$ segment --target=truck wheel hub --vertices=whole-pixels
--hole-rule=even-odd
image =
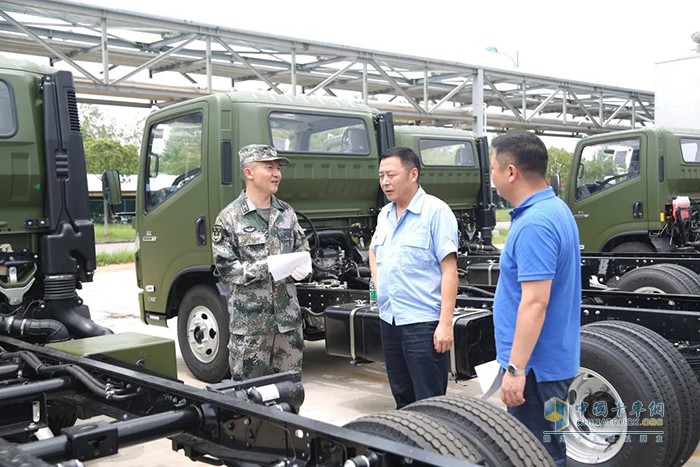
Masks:
[[[214,360],[218,353],[219,345],[219,334],[218,325],[212,312],[205,306],[198,305],[190,311],[187,324],[189,346],[194,356],[203,363],[209,363]]]

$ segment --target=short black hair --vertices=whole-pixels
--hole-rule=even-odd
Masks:
[[[508,133],[495,137],[490,145],[502,155],[510,155],[513,160],[513,164],[522,172],[526,174],[536,174],[545,178],[548,161],[548,157],[547,148],[539,137],[532,133],[524,131],[517,131]]]
[[[414,166],[418,171],[418,176],[420,176],[421,168],[420,160],[413,150],[407,147],[395,146],[384,151],[380,156],[379,160],[380,162],[385,159],[391,157],[399,157],[403,166],[411,170]]]

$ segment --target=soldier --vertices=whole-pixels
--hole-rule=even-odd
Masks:
[[[275,148],[265,145],[247,145],[238,152],[246,190],[220,212],[212,229],[213,257],[221,281],[231,287],[228,302],[230,322],[229,360],[232,380],[239,381],[284,371],[301,371],[303,346],[302,319],[294,281],[305,278],[312,271],[298,268],[289,276],[275,282],[269,272],[267,262],[268,256],[309,250],[308,243],[291,206],[275,197],[282,177],[281,167],[289,164],[288,158],[279,156]]]

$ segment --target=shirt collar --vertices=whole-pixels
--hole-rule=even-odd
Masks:
[[[250,212],[258,210],[253,202],[248,198],[244,190],[242,193],[247,210],[246,212]],[[271,208],[275,208],[279,210],[284,210],[284,208],[280,201],[273,195],[271,197]]]
[[[415,214],[419,214],[421,213],[425,198],[425,192],[422,187],[419,186],[418,190],[414,195],[406,209],[407,210]],[[396,203],[392,202],[389,209],[389,212],[396,212]]]
[[[521,204],[514,208],[509,212],[511,219],[514,219],[524,212],[528,208],[533,205],[539,202],[556,196],[552,188],[550,187],[543,188],[544,189],[534,193],[524,200]]]

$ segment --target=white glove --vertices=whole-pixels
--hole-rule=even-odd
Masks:
[[[299,281],[307,277],[311,272],[312,271],[308,268],[304,267],[297,267],[292,271],[291,276],[295,281]]]

